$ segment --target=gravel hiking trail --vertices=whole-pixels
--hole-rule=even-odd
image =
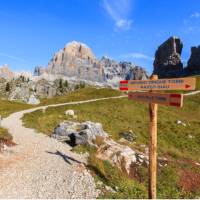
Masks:
[[[0,154],[0,198],[21,198],[25,199],[30,198],[41,198],[45,199],[50,198],[67,198],[65,199],[74,198],[80,198],[89,199],[98,197],[99,192],[96,188],[94,180],[89,171],[85,168],[86,158],[84,155],[80,155],[72,152],[70,146],[64,143],[59,142],[55,139],[42,134],[37,133],[32,129],[24,127],[21,120],[23,114],[32,112],[39,109],[43,109],[49,107],[53,107],[65,105],[71,105],[87,103],[97,101],[120,98],[126,97],[128,96],[120,96],[116,97],[112,97],[97,99],[75,102],[71,102],[46,106],[43,106],[14,113],[2,120],[2,126],[8,129],[8,130],[12,135],[16,146],[10,148],[2,154]]]

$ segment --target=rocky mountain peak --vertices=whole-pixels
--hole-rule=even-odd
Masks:
[[[179,72],[183,69],[183,65],[181,61],[181,54],[183,46],[182,42],[180,39],[180,38],[174,36],[172,37],[171,37],[158,47],[158,48],[155,54],[154,67],[154,71],[153,73],[158,75],[160,77],[158,78],[172,77],[176,77]]]
[[[187,68],[190,74],[200,74],[200,45],[196,47],[191,47],[191,55],[188,61],[188,66]]]
[[[82,59],[86,59],[90,58],[91,59],[95,59],[95,57],[91,49],[85,44],[80,42],[74,41],[67,43],[64,48],[64,49],[60,51],[65,54],[66,54],[66,53],[72,56],[73,57],[81,58]]]

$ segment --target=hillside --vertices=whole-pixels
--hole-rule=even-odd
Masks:
[[[158,121],[158,155],[166,157],[168,161],[167,167],[159,167],[158,174],[158,198],[196,198],[200,193],[200,185],[199,181],[200,171],[197,163],[199,163],[200,145],[200,94],[192,96],[184,97],[184,107],[180,109],[169,107],[159,106]],[[40,132],[51,135],[55,126],[64,120],[71,119],[65,115],[65,111],[69,109],[73,109],[78,118],[74,121],[86,121],[88,120],[102,123],[104,129],[114,140],[119,141],[122,137],[121,133],[131,131],[136,140],[132,143],[126,143],[133,148],[144,152],[148,142],[148,106],[144,104],[138,103],[125,98],[121,99],[113,99],[77,105],[66,106],[62,106],[54,108],[48,108],[45,113],[40,110],[27,114],[23,117],[23,121],[26,127],[30,127],[35,129]],[[94,150],[90,151],[91,150],[84,146],[77,149],[79,151],[89,151],[92,160],[89,166],[96,169],[96,178],[106,182],[112,186],[116,182],[121,191],[116,194],[105,193],[105,197],[119,197],[133,198],[132,194],[137,198],[144,198],[143,193],[147,193],[147,176],[148,172],[147,168],[142,166],[136,167],[137,171],[135,181],[131,183],[129,179],[125,178],[123,174],[119,176],[118,170],[100,161],[94,157]],[[129,192],[130,186],[133,187],[133,191]],[[107,178],[102,178],[102,173]],[[181,124],[177,124],[177,121],[181,121]]]

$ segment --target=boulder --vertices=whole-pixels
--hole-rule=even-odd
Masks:
[[[181,54],[183,46],[183,45],[180,39],[176,37],[171,37],[161,45],[158,48],[155,54],[154,67],[153,74],[159,75],[157,76],[160,78],[169,78],[176,77],[180,76],[180,73],[182,73],[183,67],[183,65],[181,61]]]
[[[102,143],[99,147],[98,147],[96,155],[98,159],[105,160],[109,161],[111,164],[127,174],[131,178],[135,177],[135,174],[137,170],[137,166],[143,165],[148,167],[149,163],[149,156],[148,151],[143,153],[135,149],[129,147],[123,144],[120,144],[111,139],[105,137]],[[162,167],[167,165],[168,160],[164,157],[158,157],[158,165]]]
[[[86,144],[87,143],[92,144],[93,142],[96,138],[96,136],[106,137],[108,136],[106,132],[104,132],[104,131],[101,124],[88,121],[82,123],[76,122],[67,121],[60,123],[54,130],[53,137],[54,137],[59,140],[61,140],[70,141],[72,145]]]
[[[125,145],[120,144],[116,142],[111,139],[106,138],[105,140],[104,138],[104,143],[98,148],[97,153],[97,158],[101,159],[102,160],[107,160],[114,166],[118,168],[122,171],[126,173],[129,177],[133,177],[135,172],[135,166],[145,164],[143,165],[148,165],[149,161],[148,160],[148,155],[146,155]]]

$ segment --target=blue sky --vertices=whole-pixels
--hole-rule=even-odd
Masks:
[[[57,51],[70,41],[75,40],[83,42],[90,46],[97,57],[106,55],[117,60],[124,60],[131,61],[146,68],[150,72],[152,71],[154,54],[158,46],[164,41],[172,35],[181,37],[184,44],[182,57],[184,61],[188,60],[190,53],[190,47],[200,45],[200,0],[0,0],[0,25],[1,29],[0,46],[0,65],[5,64],[9,64],[12,70],[18,71],[25,70],[32,71],[36,65],[46,65],[56,51]]]

